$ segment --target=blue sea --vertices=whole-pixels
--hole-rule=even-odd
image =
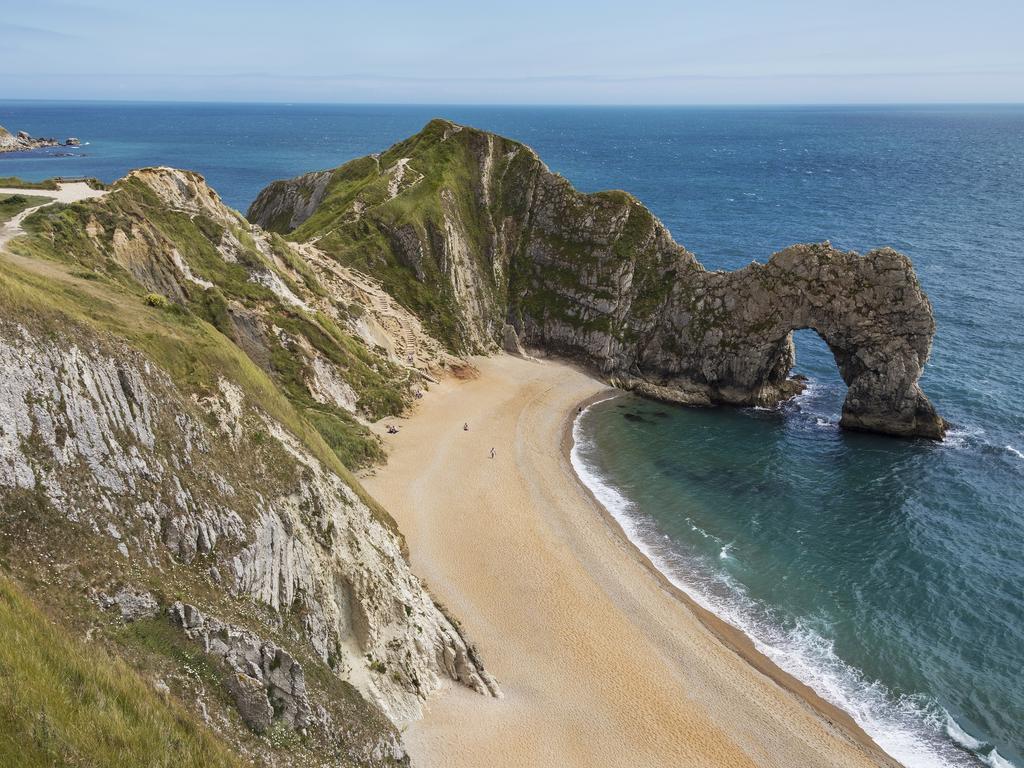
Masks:
[[[779,409],[681,409],[622,395],[588,408],[575,425],[574,465],[637,543],[683,590],[748,633],[768,656],[850,713],[879,744],[907,766],[1024,766],[1024,242],[1024,107],[644,108],[521,108],[2,102],[0,124],[37,135],[78,136],[83,147],[0,157],[0,174],[39,179],[56,175],[91,175],[110,181],[136,166],[166,164],[200,171],[231,205],[243,210],[267,181],[337,164],[388,146],[438,115],[507,135],[532,145],[550,166],[584,190],[624,188],[643,200],[708,268],[733,269],[794,242],[830,240],[838,247],[863,250],[888,244],[910,255],[935,308],[938,330],[922,386],[954,428],[945,442],[907,441],[840,432],[837,425],[844,389],[826,346],[812,331],[799,333],[797,370],[811,377],[807,392]]]

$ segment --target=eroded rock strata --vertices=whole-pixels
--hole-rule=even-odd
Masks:
[[[440,612],[410,570],[397,537],[358,496],[281,425],[252,404],[239,387],[222,378],[216,391],[203,398],[185,398],[165,374],[137,353],[81,334],[39,329],[0,321],[0,364],[6,383],[0,394],[0,487],[5,523],[30,530],[49,520],[47,559],[74,564],[76,575],[101,573],[99,586],[144,582],[166,590],[169,581],[193,596],[207,594],[206,608],[249,617],[238,622],[275,631],[297,653],[353,687],[383,715],[364,737],[366,750],[374,751],[377,738],[397,744],[389,724],[401,725],[418,716],[421,701],[449,678],[489,696],[499,691],[451,622]],[[281,659],[297,674],[302,669],[289,653],[244,627],[203,619],[198,607],[167,606],[170,618],[195,638],[204,631],[229,645],[203,644],[232,671],[225,679],[245,723],[261,732],[282,718],[273,705]],[[320,724],[319,736],[330,741],[331,704],[321,689],[307,694],[303,679],[300,698],[281,723],[290,728]],[[127,621],[160,614],[152,598],[128,598],[122,588],[115,601]],[[245,658],[254,653],[271,655],[251,668]],[[262,611],[245,610],[246,600],[266,607]],[[314,704],[324,711],[317,721],[310,718]],[[16,561],[25,552],[6,553]]]
[[[310,246],[292,244],[252,226],[223,203],[198,175],[166,168],[133,172],[95,200],[40,209],[0,259],[0,536],[0,562],[80,634],[130,659],[159,692],[177,697],[242,755],[261,765],[386,765],[408,764],[398,733],[431,694],[448,684],[464,685],[485,696],[501,695],[477,654],[408,566],[402,536],[349,472],[382,456],[368,421],[399,412],[433,371],[456,361],[376,281],[332,262]]]
[[[828,243],[795,246],[735,272],[707,272],[644,206],[625,192],[581,193],[546,167],[529,147],[494,135],[435,119],[422,132],[380,154],[353,161],[329,173],[322,172],[272,184],[261,193],[248,212],[251,221],[313,244],[342,263],[370,270],[455,351],[486,351],[504,343],[508,323],[526,345],[584,360],[614,382],[660,398],[688,404],[772,405],[800,391],[800,383],[787,378],[794,362],[791,332],[811,327],[829,344],[848,389],[841,422],[846,427],[904,436],[942,437],[946,426],[918,385],[935,329],[931,307],[907,258],[887,248],[862,256],[833,249]]]

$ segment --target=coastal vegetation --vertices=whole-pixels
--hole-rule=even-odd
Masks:
[[[5,692],[0,707],[0,761],[2,765],[45,768],[56,765],[84,765],[113,768],[126,765],[169,766],[196,765],[236,768],[244,763],[176,700],[159,694],[154,685],[140,677],[128,664],[94,643],[88,645],[53,623],[39,606],[6,576],[0,573],[0,674]]]
[[[263,765],[296,766],[325,755],[343,765],[407,765],[401,734],[433,692],[453,681],[489,698],[501,695],[476,650],[410,569],[403,537],[390,514],[366,492],[357,475],[386,459],[378,423],[404,414],[416,397],[445,374],[470,375],[464,355],[527,345],[580,361],[606,379],[660,397],[695,402],[773,402],[788,394],[789,332],[811,324],[834,345],[843,374],[855,382],[879,342],[903,356],[907,377],[881,381],[903,398],[880,420],[850,426],[922,432],[938,418],[916,385],[933,329],[931,310],[906,259],[888,250],[861,257],[823,245],[794,247],[736,274],[707,273],[640,202],[625,192],[578,193],[522,143],[436,119],[420,133],[377,155],[266,188],[245,217],[228,207],[197,173],[166,168],[139,168],[89,200],[46,204],[25,219],[0,261],[0,411],[9,415],[0,470],[2,591],[15,633],[38,638],[40,658],[8,656],[10,667],[50,664],[36,698],[14,702],[11,716],[47,756],[66,745],[73,757],[89,722],[73,711],[76,695],[105,702],[93,712],[101,750],[120,743],[143,761],[165,741],[174,741],[184,764],[238,759]],[[799,294],[840,309],[833,315],[813,315],[797,304]],[[38,201],[16,193],[0,203],[23,212]],[[60,631],[42,621],[33,600],[59,621]],[[41,737],[26,712],[47,712]],[[146,726],[159,734],[152,746],[137,743]],[[96,680],[61,690],[61,676]],[[907,397],[919,422],[903,422]]]
[[[49,202],[48,198],[37,196],[15,194],[6,196],[0,195],[0,225],[2,225],[21,212],[29,208]]]
[[[0,187],[7,188],[51,190],[58,190],[58,184],[54,178],[36,182],[27,181],[17,177],[0,177]]]

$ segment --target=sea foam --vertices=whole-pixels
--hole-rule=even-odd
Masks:
[[[895,695],[879,682],[868,679],[860,670],[846,663],[835,652],[832,641],[801,620],[789,626],[774,618],[770,610],[754,600],[726,573],[698,569],[699,563],[689,561],[668,545],[664,537],[632,501],[603,476],[587,457],[595,447],[583,430],[582,421],[593,406],[617,396],[613,395],[582,409],[573,423],[570,459],[577,476],[616,521],[633,544],[676,586],[701,606],[746,634],[762,654],[812,689],[824,699],[844,710],[881,748],[908,768],[964,768],[985,764],[998,768],[1016,768],[993,748],[985,752],[988,745],[969,736],[944,709],[920,697]],[[728,557],[728,544],[720,550],[720,558]]]

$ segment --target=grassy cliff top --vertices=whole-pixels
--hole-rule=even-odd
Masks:
[[[314,400],[309,390],[307,346],[344,373],[367,413],[384,415],[402,410],[407,395],[400,380],[375,353],[314,307],[291,305],[253,276],[285,286],[297,296],[313,297],[318,281],[296,261],[292,270],[285,262],[294,256],[283,244],[257,243],[244,218],[220,203],[198,175],[164,169],[160,182],[191,181],[206,207],[185,208],[189,201],[163,199],[157,190],[179,188],[174,184],[159,185],[151,173],[136,172],[116,183],[106,197],[65,205],[48,205],[24,221],[28,234],[7,244],[17,257],[0,263],[0,306],[12,316],[48,317],[55,328],[70,323],[127,343],[168,372],[181,391],[201,398],[215,392],[220,377],[239,385],[253,403],[295,435],[322,463],[347,481],[393,530],[391,518],[363,490],[351,471],[383,457],[377,438],[349,412]],[[262,329],[256,347],[240,335],[257,324]]]

